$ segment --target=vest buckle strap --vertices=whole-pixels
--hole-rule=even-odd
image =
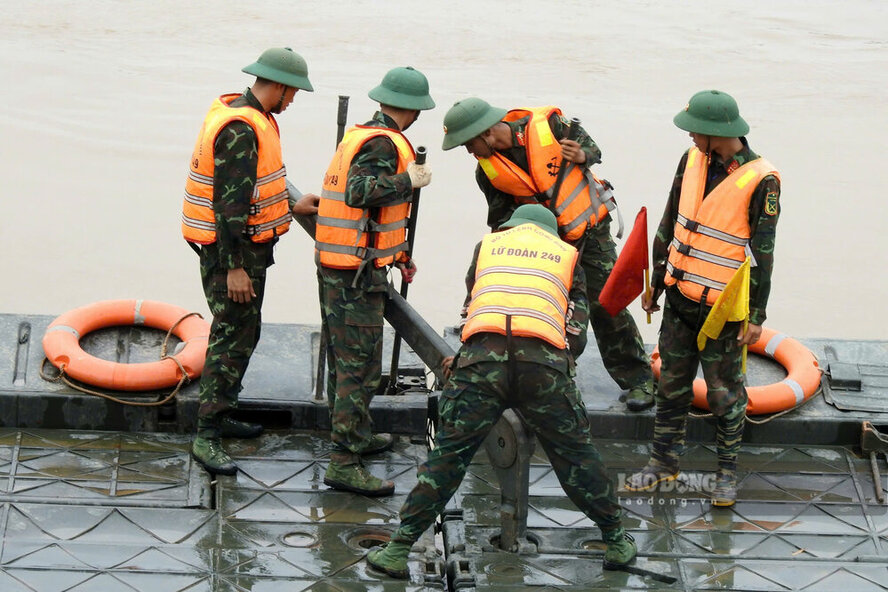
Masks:
[[[252,203],[249,207],[249,215],[257,215],[261,212],[261,208],[259,204],[257,203]]]
[[[323,251],[327,252],[353,256],[363,260],[367,258],[368,249],[365,247],[341,245],[333,243],[320,242],[316,240],[315,243],[315,247],[319,252]]]
[[[246,225],[244,228],[243,234],[248,237],[256,236],[259,232],[259,225]]]
[[[338,228],[356,230],[359,232],[364,232],[365,226],[362,220],[354,220],[344,219],[326,216],[317,216],[317,224],[334,228]]]
[[[563,225],[559,225],[559,233],[564,236],[578,226],[589,223],[589,228],[592,228],[592,218],[597,210],[592,205],[570,223]]]
[[[407,227],[408,221],[407,217],[394,222],[384,223],[380,223],[372,219],[367,222],[367,227],[370,231],[377,232],[388,232]]]
[[[686,271],[675,267],[667,262],[667,272],[677,281],[685,281],[694,283],[717,290],[723,291],[727,285]]]
[[[677,246],[677,251],[682,254],[684,255],[688,255],[691,251],[691,249],[690,245],[683,243],[679,243]]]
[[[405,241],[402,243],[388,247],[384,249],[376,248],[371,248],[367,249],[369,256],[374,259],[387,257],[396,255],[398,253],[407,249],[408,243]]]
[[[683,224],[684,227],[688,230],[695,233],[700,225],[699,222],[692,220],[686,220]]]

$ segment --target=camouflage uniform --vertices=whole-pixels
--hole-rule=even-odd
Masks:
[[[514,337],[510,357],[507,337],[494,333],[474,334],[460,349],[453,366],[453,371],[439,402],[440,423],[433,448],[419,470],[418,481],[401,510],[401,524],[392,537],[393,542],[412,543],[429,527],[458,487],[473,456],[505,409],[511,407],[518,410],[526,423],[536,434],[569,498],[605,532],[621,526],[621,510],[613,488],[591,438],[587,414],[574,380],[575,370],[573,357],[583,351],[588,312],[583,268],[577,264],[570,294],[574,306],[572,317],[567,321],[570,351],[559,349],[539,339]],[[469,294],[474,283],[479,244],[466,279]]]
[[[332,440],[337,447],[333,457],[342,463],[352,454],[357,454],[367,446],[372,435],[369,409],[371,400],[380,387],[384,305],[387,286],[387,268],[378,268],[371,261],[358,275],[356,270],[342,270],[325,267],[318,263],[319,296],[322,318],[322,328],[327,338],[327,393],[331,408]],[[376,137],[367,141],[355,156],[350,166],[344,200],[349,207],[369,209],[382,206],[412,194],[412,185],[407,172],[397,174],[398,154],[393,142],[385,137]],[[396,121],[378,111],[366,126],[398,129]]]
[[[599,304],[598,297],[616,261],[616,246],[610,234],[610,215],[587,230],[583,237],[573,245],[581,251],[581,262],[586,274],[587,294],[590,310],[590,321],[604,365],[613,380],[624,390],[641,387],[651,394],[653,381],[649,358],[645,352],[643,342],[631,313],[624,309],[613,317]],[[497,228],[508,219],[519,204],[513,196],[494,187],[480,166],[476,170],[476,180],[488,202],[488,225],[493,229]],[[505,122],[511,128],[513,148],[497,151],[526,171],[529,169],[526,149],[524,145],[524,132],[530,117],[526,117],[512,122]],[[601,151],[584,129],[580,127],[577,140],[587,158],[582,166],[587,168],[601,161]],[[556,139],[567,137],[567,119],[554,113],[548,121]]]
[[[244,233],[257,174],[258,151],[255,133],[248,123],[235,121],[221,129],[214,146],[215,167],[214,172],[213,204],[216,224],[216,242],[200,248],[200,271],[205,295],[213,318],[204,369],[201,376],[199,394],[198,435],[205,438],[219,438],[220,420],[236,408],[242,380],[254,349],[259,339],[266,270],[273,262],[273,247],[277,239],[264,243],[254,243]],[[256,296],[248,303],[236,303],[227,296],[227,271],[243,267],[251,280]],[[231,102],[232,107],[250,106],[264,113],[264,108],[248,88],[242,96]]]
[[[357,286],[353,286],[355,271],[318,267],[319,295],[322,318],[322,330],[325,334],[327,345],[327,395],[331,410],[332,440],[339,448],[357,453],[365,447],[372,435],[369,409],[372,398],[380,388],[383,329],[383,317],[387,282],[384,268],[366,268],[359,278]]]
[[[707,398],[711,411],[717,418],[717,446],[720,468],[734,471],[743,431],[747,398],[741,371],[741,347],[736,340],[740,323],[726,323],[719,339],[709,339],[703,351],[698,351],[696,343],[697,335],[710,310],[708,306],[691,300],[682,295],[676,286],[665,288],[666,261],[677,216],[683,174],[688,156],[686,152],[679,164],[663,217],[659,226],[652,249],[654,269],[653,274],[654,300],[665,289],[666,299],[658,346],[662,361],[658,393],[652,458],[662,465],[671,468],[678,468],[678,454],[684,439],[686,420],[693,397],[692,384],[700,363],[707,386]],[[779,216],[779,181],[772,175],[761,180],[750,199],[749,222],[752,235],[749,246],[757,265],[751,268],[750,287],[750,324],[762,325],[766,319],[765,311],[770,290],[776,224]],[[724,163],[716,154],[712,155],[705,192],[706,196],[735,169],[758,157],[748,146],[745,138],[740,138],[745,147]]]

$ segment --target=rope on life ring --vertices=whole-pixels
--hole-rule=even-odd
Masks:
[[[748,399],[746,415],[755,415],[768,414],[790,409],[802,403],[814,394],[820,386],[822,372],[816,358],[810,350],[793,338],[764,326],[759,340],[749,346],[749,352],[771,358],[782,365],[787,372],[787,376],[781,381],[768,385],[747,387]],[[693,385],[693,405],[698,408],[708,410],[709,406],[706,396],[707,388],[703,378],[695,378]],[[656,347],[651,356],[652,369],[655,379],[659,379],[662,360]]]
[[[69,311],[56,318],[47,328],[42,344],[46,357],[61,373],[86,384],[119,391],[147,391],[174,387],[199,376],[203,369],[210,325],[197,314],[171,304],[145,300],[110,300],[98,302]],[[174,334],[183,342],[182,350],[166,356],[166,338],[163,345],[161,359],[151,362],[126,364],[101,359],[84,352],[79,343],[83,336],[93,331],[111,326],[147,326]]]

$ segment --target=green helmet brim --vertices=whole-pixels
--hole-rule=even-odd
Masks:
[[[720,137],[740,137],[746,135],[749,130],[749,125],[738,115],[733,121],[727,122],[721,122],[701,119],[683,110],[676,115],[673,120],[674,124],[679,128],[685,131],[706,135]]]
[[[428,110],[435,107],[435,102],[428,94],[416,95],[393,91],[381,85],[370,90],[368,97],[382,104],[403,109],[414,110]]]
[[[310,92],[314,90],[307,76],[302,76],[270,67],[257,61],[243,68],[242,72],[261,78],[296,88]]]
[[[489,129],[501,121],[505,117],[508,112],[506,109],[498,108],[491,106],[483,115],[463,128],[456,130],[450,130],[446,131],[442,146],[443,150],[449,150],[462,145]]]

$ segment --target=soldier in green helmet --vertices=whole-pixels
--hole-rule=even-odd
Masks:
[[[661,310],[657,302],[663,292],[666,296],[658,346],[662,362],[652,451],[648,464],[628,480],[627,488],[636,491],[655,491],[658,483],[678,478],[680,453],[685,437],[686,421],[693,396],[692,385],[700,365],[704,373],[709,408],[716,418],[718,466],[711,502],[716,506],[732,506],[737,498],[737,457],[744,427],[747,398],[741,367],[742,346],[754,343],[760,335],[770,291],[776,226],[779,214],[780,175],[772,165],[751,150],[745,136],[749,129],[731,95],[708,89],[695,94],[684,109],[673,118],[676,126],[688,132],[694,145],[681,158],[652,248],[653,264],[653,293],[643,298],[642,307],[649,312]],[[698,351],[697,336],[723,286],[749,255],[751,262],[749,298],[749,323],[745,331],[741,322],[727,322],[719,338],[707,340],[703,349]]]
[[[278,197],[287,188],[275,115],[285,111],[299,89],[312,91],[305,60],[289,48],[271,48],[262,53],[258,60],[242,70],[257,77],[253,85],[240,94],[223,95],[214,101],[201,129],[192,158],[183,205],[183,235],[199,256],[203,288],[213,319],[199,394],[198,430],[191,455],[211,473],[234,474],[238,468],[222,447],[220,437],[252,438],[262,433],[262,426],[233,419],[248,362],[259,339],[266,270],[273,262],[273,248],[280,235],[287,231],[291,216],[317,213],[318,195],[310,194],[289,202]]]
[[[315,238],[322,327],[327,345],[327,393],[330,400],[333,449],[324,481],[329,487],[371,496],[391,495],[395,484],[370,474],[363,464],[362,457],[384,451],[392,446],[391,435],[373,434],[369,410],[372,398],[380,388],[384,308],[388,282],[388,270],[392,265],[400,270],[403,282],[411,282],[417,267],[407,256],[406,229],[413,191],[430,183],[430,167],[416,164],[414,149],[403,133],[418,117],[421,111],[435,107],[425,75],[410,66],[395,68],[386,73],[381,83],[369,92],[369,98],[379,102],[379,109],[365,125],[351,127],[343,136],[324,178]]]
[[[463,145],[479,162],[476,172],[476,180],[488,203],[488,227],[497,228],[521,203],[543,203],[557,212],[561,237],[580,249],[582,266],[585,270],[590,308],[590,321],[605,368],[621,389],[626,390],[626,406],[633,411],[641,411],[653,405],[653,376],[641,337],[632,315],[626,309],[611,317],[597,299],[616,261],[616,247],[610,232],[611,210],[615,206],[610,186],[591,175],[590,166],[601,161],[601,151],[584,129],[579,129],[575,140],[567,139],[569,121],[554,107],[509,110],[493,107],[480,98],[470,98],[455,103],[445,116],[443,149],[448,150]],[[568,171],[557,197],[552,198],[553,186],[563,158]]]
[[[582,400],[575,383],[574,356],[583,352],[588,312],[583,268],[578,264],[577,250],[559,239],[555,215],[541,204],[527,204],[519,206],[509,219],[477,245],[466,278],[467,294],[466,321],[461,335],[463,343],[455,357],[444,360],[445,374],[450,375],[439,404],[439,426],[428,458],[419,469],[418,482],[405,501],[400,513],[401,522],[384,549],[371,550],[366,559],[373,568],[398,578],[408,577],[407,560],[411,547],[444,508],[462,480],[475,453],[506,408],[517,409],[541,443],[564,490],[577,507],[598,525],[606,546],[604,569],[621,569],[632,561],[638,552],[633,539],[623,528],[621,508],[591,435]]]

